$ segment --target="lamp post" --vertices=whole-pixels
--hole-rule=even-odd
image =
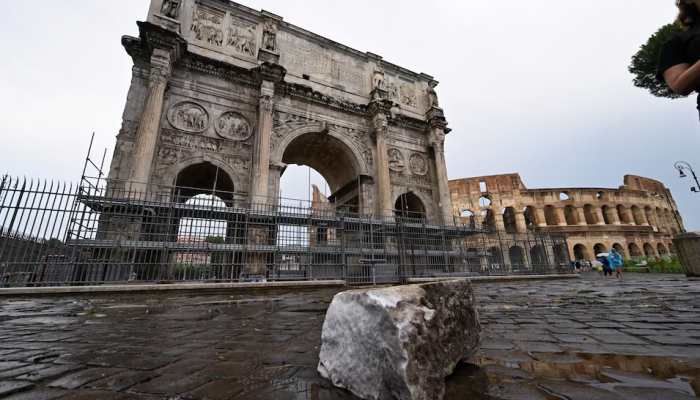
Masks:
[[[700,183],[694,171],[690,165],[686,162],[682,161],[679,161],[674,164],[674,167],[678,170],[680,174],[680,178],[684,178],[687,176],[684,171],[686,169],[690,171],[695,181],[698,186],[693,188],[692,186],[691,191],[695,193],[700,193]]]

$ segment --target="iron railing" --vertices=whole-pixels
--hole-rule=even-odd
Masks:
[[[155,186],[136,185],[126,182],[64,184],[4,177],[0,189],[0,284],[4,286],[35,286],[201,282],[285,281],[302,280],[343,280],[349,284],[399,284],[411,277],[427,277],[567,273],[572,272],[565,236],[535,232],[508,233],[484,229],[459,217],[446,221],[417,213],[394,211],[383,217],[369,215],[349,206],[275,198],[250,204],[245,194],[190,188]]]

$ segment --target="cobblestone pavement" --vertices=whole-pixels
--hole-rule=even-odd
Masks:
[[[316,371],[324,312],[338,288],[294,293],[282,290],[229,294],[169,294],[0,299],[0,397],[11,399],[354,399],[348,392],[332,388]],[[591,274],[579,280],[475,284],[485,336],[481,353],[468,364],[462,364],[448,380],[445,399],[690,399],[700,391],[700,283],[680,276],[638,274],[626,276],[624,282]]]

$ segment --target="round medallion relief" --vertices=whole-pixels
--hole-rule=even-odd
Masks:
[[[394,148],[390,148],[387,152],[389,164],[389,169],[396,171],[403,171],[404,167],[405,167],[404,158],[402,154],[399,150]]]
[[[426,158],[421,154],[417,153],[413,153],[409,158],[409,167],[412,172],[417,175],[426,175],[428,171],[428,164]]]
[[[215,126],[216,131],[221,137],[232,140],[241,141],[248,139],[253,133],[250,125],[246,119],[240,114],[236,112],[229,111],[222,114],[217,120]]]
[[[167,115],[168,120],[174,128],[184,131],[196,133],[200,133],[207,129],[209,125],[209,116],[204,107],[196,103],[188,101],[184,101],[176,104],[171,107]]]

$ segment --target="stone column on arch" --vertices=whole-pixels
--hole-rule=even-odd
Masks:
[[[150,60],[150,71],[148,83],[148,92],[136,135],[134,147],[128,179],[132,186],[127,188],[130,198],[144,198],[148,189],[150,174],[157,143],[160,124],[162,117],[164,96],[171,70],[171,61],[170,52],[162,49],[154,48]]]
[[[254,140],[251,173],[251,182],[249,198],[251,213],[258,211],[267,211],[276,202],[269,197],[276,197],[278,193],[270,193],[270,142],[273,114],[275,103],[274,96],[276,84],[283,80],[286,70],[279,65],[265,61],[261,64],[259,69],[261,86],[258,104],[258,114],[257,129]],[[242,272],[243,276],[266,276],[271,260],[267,251],[276,243],[275,229],[270,229],[271,225],[254,225],[249,225],[246,233],[248,249],[246,255],[246,264]]]
[[[428,138],[435,157],[435,163],[437,182],[438,195],[439,195],[438,203],[441,217],[444,224],[449,225],[454,224],[452,204],[444,150],[445,136],[447,131],[447,123],[442,109],[433,104],[432,108],[428,111],[427,116],[429,127]]]
[[[371,117],[372,121],[373,132],[376,142],[376,152],[377,156],[376,165],[376,172],[379,196],[379,215],[383,218],[391,218],[394,204],[391,195],[391,185],[389,169],[388,148],[388,122],[387,115],[392,105],[390,101],[378,99],[372,101],[368,107],[368,113]]]
[[[261,93],[259,98],[257,131],[254,139],[252,163],[250,199],[251,205],[258,205],[263,206],[268,204],[269,191],[268,193],[270,166],[270,139],[272,124],[272,117],[275,103],[274,98],[274,82],[268,81],[263,81],[261,88]]]

